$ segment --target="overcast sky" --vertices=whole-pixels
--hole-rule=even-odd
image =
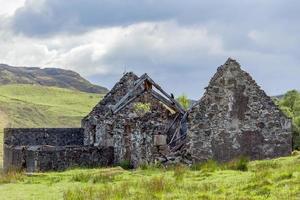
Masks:
[[[281,94],[290,89],[300,89],[300,0],[229,0],[225,1],[209,0],[156,0],[11,0],[0,0],[0,63],[19,66],[57,67],[74,70],[92,82],[111,88],[122,75],[123,71],[133,71],[139,75],[146,72],[167,91],[179,95],[183,93],[194,99],[200,98],[211,77],[216,71],[217,67],[223,64],[229,56],[241,63],[243,69],[249,72],[269,95]]]

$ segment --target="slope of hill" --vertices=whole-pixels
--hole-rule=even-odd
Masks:
[[[91,83],[82,77],[77,73],[73,71],[56,68],[45,68],[43,69],[35,67],[14,67],[4,64],[0,64],[0,85],[9,84],[30,84],[48,86],[53,86],[62,88],[73,89],[85,92],[102,94],[108,92],[107,88],[91,84]]]
[[[86,115],[99,101],[102,97],[102,95],[58,88],[33,85],[5,85],[0,87],[0,169],[2,165],[2,158],[3,128],[6,127],[79,127],[82,117]]]

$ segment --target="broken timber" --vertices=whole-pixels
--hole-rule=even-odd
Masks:
[[[171,147],[172,152],[173,151],[181,147],[185,139],[186,132],[182,133],[182,126],[185,122],[187,117],[187,113],[179,103],[167,93],[157,84],[145,73],[135,82],[134,86],[126,95],[122,97],[120,101],[111,108],[113,114],[117,113],[140,96],[146,92],[148,92],[156,99],[168,107],[176,112],[177,114],[175,118],[170,125],[166,130],[166,134],[172,135],[171,141],[167,144]],[[174,131],[172,128],[175,126]],[[155,92],[154,88],[157,90]]]
[[[160,101],[167,106],[184,115],[185,111],[179,103],[175,100],[167,93],[157,84],[146,74],[143,74],[132,89],[115,105],[113,106],[112,111],[115,114],[135,99],[137,95],[138,97],[140,93],[141,94],[146,91],[150,91],[150,94],[155,98]],[[152,86],[153,86],[166,97],[163,96],[157,92],[153,90]],[[136,91],[140,88],[138,87],[143,87],[143,91]],[[138,95],[133,93],[138,92]]]

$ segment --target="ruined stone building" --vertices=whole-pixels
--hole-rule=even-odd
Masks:
[[[193,161],[197,162],[209,159],[221,161],[228,161],[236,157],[243,155],[250,157],[252,159],[263,159],[289,155],[292,150],[291,120],[286,117],[279,109],[272,100],[256,83],[247,72],[241,70],[239,63],[229,58],[226,63],[218,68],[217,72],[211,80],[204,95],[199,102],[188,111],[189,115],[188,141],[186,147]]]
[[[105,97],[94,108],[82,121],[82,128],[74,129],[5,129],[4,146],[4,168],[24,168],[29,171],[61,170],[73,166],[107,166],[128,160],[133,167],[158,161],[166,164],[181,162],[187,164],[213,159],[219,161],[228,161],[240,156],[246,156],[252,159],[262,159],[289,155],[292,150],[291,120],[285,117],[273,102],[271,98],[265,94],[255,82],[250,75],[241,69],[239,64],[235,60],[229,59],[224,65],[220,66],[210,82],[203,97],[187,111],[170,95],[166,92],[146,74],[139,77],[132,72],[126,73]]]
[[[167,143],[172,135],[175,131],[172,125],[179,122],[182,118],[185,112],[179,103],[164,91],[146,74],[140,77],[132,73],[127,73],[122,78],[104,98],[92,111],[89,115],[82,120],[82,126],[84,129],[85,145],[89,145],[110,147],[114,147],[114,162],[118,163],[124,160],[129,161],[135,167],[142,163],[150,163],[154,162],[156,158],[162,154],[167,154],[169,150]],[[145,105],[149,107],[147,111],[139,110],[138,105]]]

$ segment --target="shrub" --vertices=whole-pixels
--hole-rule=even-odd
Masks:
[[[219,169],[219,165],[216,161],[212,160],[208,160],[208,161],[202,163],[198,163],[194,164],[191,166],[191,170],[195,170],[196,171],[200,170],[204,172],[213,172]]]
[[[151,108],[151,104],[150,103],[146,103],[138,102],[139,103],[135,103],[134,106],[134,111],[140,116],[142,116],[149,112],[150,112]]]
[[[293,149],[296,150],[300,150],[300,94],[299,92],[295,90],[291,90],[286,93],[283,98],[275,102],[279,107],[283,113],[285,113],[288,117],[292,118],[293,125],[292,130],[293,128]]]
[[[247,157],[242,156],[242,157],[235,159],[229,162],[224,164],[225,169],[236,170],[242,171],[246,171],[248,170],[248,166],[249,160]]]
[[[177,98],[177,100],[181,105],[183,108],[187,110],[190,106],[190,101],[186,95],[184,94],[183,94]]]
[[[130,161],[128,160],[124,160],[122,161],[118,164],[121,168],[122,168],[126,170],[133,169],[134,168]]]
[[[300,151],[295,150],[295,151],[292,152],[292,156],[300,156]]]

